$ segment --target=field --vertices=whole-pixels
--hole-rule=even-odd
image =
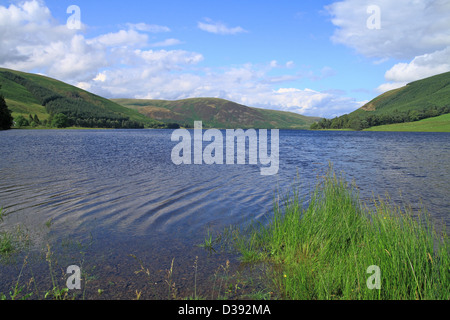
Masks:
[[[450,132],[450,114],[446,114],[440,116],[421,120],[416,122],[412,122],[396,124],[386,125],[373,127],[365,130],[366,131],[381,131],[404,132]]]

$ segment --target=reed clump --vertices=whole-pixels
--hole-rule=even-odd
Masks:
[[[302,206],[296,191],[279,203],[275,203],[274,215],[268,224],[253,226],[249,232],[241,234],[233,241],[245,262],[266,262],[270,267],[267,276],[270,289],[276,291],[280,299],[309,300],[313,299],[326,300],[340,299],[351,300],[366,300],[379,299],[383,300],[450,299],[449,280],[450,265],[448,236],[445,230],[438,232],[433,225],[428,213],[424,210],[417,213],[408,208],[402,208],[392,205],[388,199],[374,198],[371,203],[364,204],[359,200],[356,186],[347,183],[343,176],[337,176],[331,167],[315,188],[307,207]],[[379,269],[377,289],[369,284],[374,280],[370,266],[375,266]]]

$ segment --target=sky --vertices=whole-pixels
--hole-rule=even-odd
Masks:
[[[305,115],[331,118],[354,111],[383,92],[403,86],[414,81],[450,70],[450,0],[349,0],[335,1],[313,0],[214,0],[117,1],[43,0],[11,1],[0,0],[0,67],[41,74],[63,81],[107,98],[165,99],[173,100],[197,97],[213,97],[226,99],[249,106],[295,112]]]

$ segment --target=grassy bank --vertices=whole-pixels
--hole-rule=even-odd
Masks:
[[[450,299],[449,274],[450,267],[448,239],[446,233],[440,234],[434,229],[426,213],[413,217],[409,209],[401,210],[380,199],[374,200],[370,209],[361,203],[354,188],[345,183],[343,177],[337,177],[331,170],[316,188],[307,208],[302,209],[297,196],[287,197],[282,206],[277,204],[275,208],[275,214],[268,225],[253,227],[250,232],[235,237],[234,242],[244,262],[263,262],[270,266],[267,276],[269,289],[277,293],[281,299],[327,299],[344,299],[357,300],[380,299],[385,300]],[[377,279],[382,289],[373,289],[373,285],[377,285]],[[372,266],[379,267],[379,275]]]
[[[429,118],[414,122],[403,123],[386,125],[373,127],[365,130],[366,131],[381,131],[404,132],[450,132],[450,114],[446,114],[437,117]]]

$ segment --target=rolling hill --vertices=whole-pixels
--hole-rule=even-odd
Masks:
[[[159,100],[114,99],[113,101],[121,105],[135,110],[151,118],[167,123],[178,123],[186,127],[193,127],[194,121],[203,121],[204,128],[218,128],[225,129],[240,128],[244,129],[248,128],[267,129],[277,128],[278,129],[308,129],[312,123],[319,120],[319,118],[302,116],[296,113],[254,108],[243,105],[223,99],[213,98],[194,98],[190,99],[180,100],[175,101]]]
[[[377,126],[406,123],[414,123],[408,127],[412,127],[415,122],[425,119],[436,117],[445,114],[450,113],[450,72],[448,72],[413,82],[403,87],[389,91],[377,97],[359,109],[349,114],[330,120],[321,120],[317,125],[313,125],[312,129],[332,129],[351,128],[357,130],[365,129]]]
[[[87,127],[107,127],[111,125],[114,127],[133,127],[137,125],[141,126],[152,127],[161,123],[149,118],[132,109],[126,108],[111,101],[60,81],[40,75],[16,71],[8,69],[0,68],[0,79],[1,91],[9,108],[12,112],[13,117],[15,118],[21,115],[26,118],[30,115],[37,115],[40,120],[43,121],[50,119],[50,114],[62,113],[69,117],[75,124],[82,124]]]
[[[203,121],[204,128],[249,128],[308,129],[310,125],[321,118],[307,117],[294,113],[248,107],[243,105],[222,99],[210,98],[198,98],[175,101],[122,99],[109,100],[76,87],[54,79],[41,75],[0,68],[0,79],[1,91],[14,119],[21,115],[25,118],[36,115],[43,124],[52,120],[52,116],[61,113],[68,117],[70,125],[84,127],[115,128],[141,127],[156,128],[168,127],[170,123],[188,127],[193,127],[194,121]]]

